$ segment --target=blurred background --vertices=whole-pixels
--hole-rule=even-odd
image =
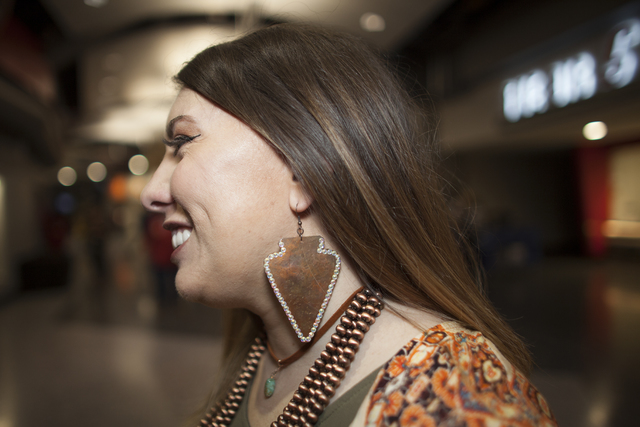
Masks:
[[[0,4],[0,427],[63,426],[176,426],[200,404],[212,386],[221,343],[220,313],[178,299],[173,288],[174,269],[169,262],[170,234],[161,228],[162,220],[144,213],[137,198],[162,157],[161,132],[176,89],[170,79],[184,62],[204,48],[255,27],[276,22],[311,21],[336,26],[361,36],[386,53],[413,91],[427,90],[439,121],[444,174],[451,184],[450,205],[477,246],[488,275],[488,295],[529,345],[537,364],[531,379],[544,392],[561,426],[635,426],[640,392],[640,192],[640,2],[613,0],[187,0],[3,0]]]

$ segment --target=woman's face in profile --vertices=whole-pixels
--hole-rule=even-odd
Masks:
[[[266,283],[262,264],[265,256],[278,250],[277,243],[279,239],[295,232],[296,221],[290,207],[290,193],[293,180],[291,171],[277,152],[249,127],[194,91],[183,89],[173,105],[167,121],[166,150],[162,161],[142,195],[142,202],[148,210],[164,213],[164,227],[172,230],[174,249],[172,260],[179,268],[176,279],[177,290],[187,299],[214,306],[231,307],[248,307],[251,299],[260,297],[257,286]]]

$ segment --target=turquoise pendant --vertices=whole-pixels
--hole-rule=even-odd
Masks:
[[[265,382],[264,393],[266,398],[270,398],[273,394],[275,390],[276,382],[273,376],[268,378]]]

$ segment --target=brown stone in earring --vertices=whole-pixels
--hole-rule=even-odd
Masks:
[[[266,258],[264,264],[265,272],[273,290],[296,334],[302,342],[309,342],[317,330],[332,294],[340,271],[341,261],[340,256],[333,250],[325,248],[322,236],[301,237],[304,232],[301,221],[298,215],[298,238],[284,238],[279,241],[280,252],[273,253]]]

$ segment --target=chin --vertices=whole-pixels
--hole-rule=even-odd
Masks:
[[[219,298],[212,297],[210,287],[212,283],[204,283],[200,281],[194,280],[190,277],[188,278],[181,278],[179,271],[176,280],[176,289],[179,296],[188,302],[202,304],[214,308],[230,308],[228,303],[226,304]]]
[[[257,276],[249,279],[244,275],[240,275],[242,279],[237,279],[238,273],[225,271],[221,273],[215,270],[200,270],[184,266],[179,268],[175,279],[177,293],[186,301],[205,305],[212,308],[221,309],[228,309],[241,308],[250,309],[253,299],[248,296],[256,296],[256,293],[262,293],[266,288],[271,295],[271,290],[262,269]]]
[[[179,296],[183,299],[189,302],[194,302],[192,298],[190,296],[191,294],[178,286],[176,286],[176,289]]]
[[[189,302],[204,303],[203,286],[202,284],[194,283],[192,281],[185,278],[181,277],[179,270],[175,280],[176,291],[180,297]]]

